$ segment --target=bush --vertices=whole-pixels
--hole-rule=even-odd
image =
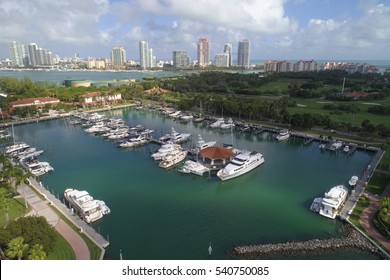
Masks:
[[[22,217],[16,220],[10,222],[6,229],[0,228],[0,245],[2,248],[6,247],[9,242],[13,239],[20,236],[24,238],[26,244],[32,245],[37,244],[41,244],[43,247],[45,252],[48,253],[52,251],[54,247],[56,240],[56,234],[55,230],[47,221],[44,217],[40,216],[31,216],[27,217]]]

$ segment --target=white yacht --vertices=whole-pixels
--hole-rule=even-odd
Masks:
[[[345,187],[344,185],[339,185],[330,189],[330,191],[326,193],[325,194],[324,198],[322,199],[321,206],[319,212],[319,214],[328,218],[335,219],[335,218],[338,213],[338,212],[345,201],[347,197],[348,191]]]
[[[340,149],[342,146],[343,145],[341,141],[335,141],[333,142],[329,145],[328,150],[332,151],[336,151]]]
[[[210,127],[213,128],[220,128],[222,124],[226,123],[225,122],[224,118],[218,118],[214,123],[210,124]]]
[[[44,169],[39,161],[35,160],[36,161],[26,162],[24,164],[25,166],[28,172],[29,172],[36,176],[41,176],[45,174],[46,173],[45,169]]]
[[[234,127],[235,125],[233,119],[230,118],[225,122],[220,125],[221,130],[222,129],[229,129]]]
[[[188,151],[181,149],[177,149],[172,152],[168,153],[161,161],[159,164],[160,167],[164,168],[168,168],[182,161],[186,158]]]
[[[47,162],[40,162],[40,164],[45,173],[47,173],[51,171],[54,171],[54,168]]]
[[[80,217],[88,223],[91,223],[98,220],[102,218],[104,214],[110,213],[110,210],[106,207],[104,202],[96,200],[94,200],[92,196],[85,190],[81,191],[74,189],[66,189],[64,193],[65,198],[73,209],[80,215]],[[102,207],[103,203],[105,207]]]
[[[180,145],[173,143],[166,143],[168,144],[163,144],[157,151],[151,155],[156,161],[158,160],[162,160],[168,153],[172,152],[177,149],[180,149],[181,147]]]
[[[216,143],[216,141],[212,141],[206,142],[199,133],[198,136],[196,145],[192,150],[191,148],[191,153],[194,154],[199,154],[200,151],[205,148],[214,146]]]
[[[277,140],[280,141],[287,140],[290,136],[290,132],[288,130],[284,129],[285,130],[281,130],[276,137]]]
[[[350,149],[349,145],[345,145],[343,149],[343,152],[347,153],[351,150]]]
[[[350,183],[348,184],[352,187],[356,186],[357,183],[359,179],[358,180],[358,176],[355,176],[355,175],[351,177],[348,183]]]
[[[142,135],[139,135],[139,136],[131,138],[119,144],[119,147],[125,148],[128,147],[133,147],[141,145],[147,143],[148,141],[146,137]]]
[[[184,164],[178,169],[179,172],[188,174],[191,173],[195,174],[196,175],[203,176],[204,173],[209,171],[211,170],[202,164],[201,163],[190,160],[186,160]]]
[[[181,143],[189,140],[189,137],[192,135],[189,133],[177,133],[173,127],[171,129],[171,133],[169,134],[167,134],[159,138],[160,141],[165,142],[170,141],[174,143]]]
[[[171,117],[175,118],[180,116],[181,112],[182,111],[176,111],[174,112],[170,114],[169,113],[169,117]]]
[[[14,152],[20,151],[26,149],[30,147],[28,144],[24,143],[18,143],[20,144],[15,144],[7,147],[5,151],[6,154],[10,154]]]
[[[264,158],[262,154],[256,151],[251,152],[247,151],[242,151],[234,157],[231,162],[222,169],[217,172],[217,175],[222,181],[234,178],[244,174],[252,170],[257,167],[264,162]]]

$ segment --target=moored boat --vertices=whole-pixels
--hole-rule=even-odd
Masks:
[[[321,206],[319,212],[319,214],[326,217],[331,219],[335,219],[336,216],[341,208],[347,197],[348,191],[345,187],[344,185],[339,185],[332,188],[331,188],[329,192],[325,193],[323,200],[322,198]]]
[[[201,163],[190,160],[186,160],[184,164],[178,169],[179,172],[188,174],[189,173],[195,174],[196,175],[203,176],[204,172],[209,172],[211,170],[202,164]]]
[[[172,152],[168,153],[162,160],[159,164],[160,167],[164,168],[168,168],[179,163],[185,159],[187,155],[188,151],[181,149],[177,149]]]
[[[276,137],[277,140],[280,141],[287,140],[290,136],[290,132],[288,130],[284,129],[285,130],[281,130]]]
[[[358,181],[358,176],[355,176],[355,175],[351,177],[348,183],[350,183],[348,184],[352,187],[356,186],[356,185]]]
[[[222,169],[217,172],[217,175],[222,181],[234,178],[242,175],[252,170],[260,165],[264,162],[264,158],[262,154],[256,151],[248,152],[250,151],[242,151],[234,157],[231,162],[230,162]]]

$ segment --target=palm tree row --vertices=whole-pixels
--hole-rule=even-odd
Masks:
[[[28,244],[24,243],[24,238],[22,237],[16,237],[9,242],[7,250],[5,252],[6,256],[10,259],[16,259],[20,260],[27,257],[27,259],[32,260],[44,260],[46,257],[46,253],[43,248],[43,246],[39,244],[35,244],[30,247]]]
[[[0,180],[5,188],[0,188],[0,207],[5,213],[5,218],[6,222],[5,227],[7,227],[9,220],[8,212],[11,204],[11,197],[17,194],[17,190],[19,186],[23,183],[27,183],[27,178],[34,176],[29,172],[26,173],[20,166],[14,165],[10,159],[2,153],[0,151],[0,164],[1,168],[0,175]],[[28,207],[25,199],[25,204],[26,208]],[[12,195],[8,195],[9,192]]]

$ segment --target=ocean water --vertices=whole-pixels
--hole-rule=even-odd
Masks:
[[[42,161],[49,161],[55,171],[39,178],[55,195],[62,199],[64,190],[69,187],[88,191],[94,198],[104,200],[111,209],[111,214],[91,225],[111,242],[106,251],[105,259],[119,259],[120,250],[124,259],[234,259],[230,252],[235,245],[242,245],[340,236],[340,221],[331,220],[310,212],[309,208],[313,199],[323,194],[335,185],[347,182],[352,175],[360,175],[370,161],[372,154],[364,151],[357,151],[351,157],[341,153],[321,152],[316,142],[304,147],[301,139],[291,139],[285,142],[277,142],[267,132],[257,136],[213,130],[202,124],[183,123],[145,110],[124,109],[106,112],[109,116],[124,119],[130,125],[142,124],[154,130],[157,137],[169,132],[172,126],[179,132],[190,132],[194,143],[199,133],[206,141],[217,140],[217,144],[230,143],[241,149],[261,151],[265,158],[265,163],[246,175],[223,182],[213,175],[201,177],[177,172],[176,168],[168,170],[160,168],[150,155],[159,146],[151,143],[136,149],[119,149],[115,143],[84,132],[81,126],[71,125],[66,119],[62,119],[14,127],[16,138],[45,151],[40,157]],[[293,256],[275,256],[271,258],[314,259],[376,259],[372,254],[350,249],[320,254]],[[212,257],[208,256],[207,249],[211,241],[213,249]],[[191,142],[182,146],[191,147]]]

